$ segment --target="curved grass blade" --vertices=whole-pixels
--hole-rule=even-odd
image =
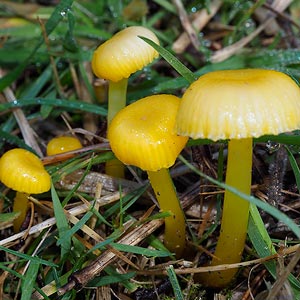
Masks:
[[[8,253],[26,260],[27,261],[35,262],[36,263],[45,265],[51,267],[56,267],[58,266],[54,263],[53,262],[41,259],[40,258],[36,256],[32,256],[7,248],[0,245],[0,250],[4,251]],[[1,269],[1,264],[0,267]]]
[[[274,247],[271,239],[267,231],[256,206],[251,204],[250,207],[250,213],[248,227],[248,235],[256,251],[261,258],[269,256],[276,253],[276,251]],[[277,267],[275,261],[269,261],[264,263],[264,264],[272,276],[276,279],[277,277]],[[296,290],[300,290],[300,283],[298,279],[294,276],[291,273],[288,278],[292,286]]]
[[[175,70],[191,84],[192,83],[197,79],[197,76],[191,71],[174,56],[168,51],[151,40],[147,38],[140,36],[138,36],[142,39],[155,49]]]
[[[38,273],[39,267],[40,266],[39,263],[35,262],[31,262],[27,271],[26,272],[24,279],[21,286],[22,292],[21,300],[28,300],[32,299],[32,294]]]
[[[54,213],[59,234],[60,245],[61,249],[61,258],[65,258],[68,254],[71,248],[71,237],[66,235],[69,229],[68,222],[66,217],[62,206],[60,200],[54,187],[52,183],[51,190],[51,197],[52,197]]]
[[[168,276],[174,292],[175,298],[177,300],[184,300],[183,294],[182,293],[181,288],[177,279],[177,278],[173,265],[171,265],[166,268],[166,269]]]
[[[100,106],[80,101],[76,100],[57,99],[53,98],[32,98],[28,99],[19,99],[12,102],[0,104],[0,111],[3,111],[8,109],[15,108],[30,106],[39,105],[46,105],[50,106],[63,108],[67,110],[76,110],[88,112],[93,113],[104,116],[108,115],[107,114],[107,110]]]

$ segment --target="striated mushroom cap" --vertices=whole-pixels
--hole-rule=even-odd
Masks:
[[[179,108],[176,123],[177,134],[191,137],[195,139],[200,138],[206,138],[214,140],[227,139],[234,139],[256,137],[269,134],[274,135],[300,128],[300,90],[296,83],[288,76],[283,73],[277,71],[260,69],[243,69],[239,70],[233,70],[217,71],[206,74],[202,76],[189,87],[184,94]]]
[[[110,142],[111,148],[117,158],[125,164],[137,166],[143,170],[152,171],[156,171],[163,168],[167,168],[173,165],[177,157],[184,147],[188,139],[187,137],[178,136],[175,132],[174,128],[176,115],[180,101],[178,97],[171,95],[154,95],[139,100],[123,109],[114,117],[108,130],[108,138]]]

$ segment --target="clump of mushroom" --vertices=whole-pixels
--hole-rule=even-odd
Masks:
[[[139,37],[142,36],[147,38],[158,44],[159,42],[155,34],[147,28],[140,26],[131,26],[117,33],[109,40],[99,46],[94,52],[92,60],[92,68],[95,75],[100,78],[109,80],[108,101],[108,112],[107,121],[109,126],[115,114],[126,105],[126,96],[128,79],[131,74],[141,69],[153,61],[158,56],[158,52]],[[106,171],[109,175],[123,177],[123,172],[120,168],[117,161],[107,162]]]
[[[184,249],[185,243],[185,219],[171,178],[168,169],[174,164],[177,157],[184,147],[188,139],[187,137],[179,136],[174,132],[175,119],[180,101],[176,96],[168,95],[154,95],[139,100],[121,110],[113,119],[108,130],[108,138],[113,152],[120,161],[127,165],[134,165],[146,171],[162,212],[170,212],[171,216],[165,218],[165,226],[164,243],[168,249],[180,257]]]
[[[252,139],[266,134],[275,135],[300,128],[300,91],[298,86],[289,76],[277,71],[258,69],[244,69],[240,70],[229,70],[212,72],[202,76],[188,88],[184,95],[178,111],[176,126],[178,135],[189,136],[194,139],[205,138],[215,141],[228,139],[228,152],[226,178],[226,184],[246,194],[250,194],[252,162]],[[226,190],[225,192],[220,235],[211,264],[215,265],[240,262],[244,247],[247,230],[249,209],[249,203],[235,194]],[[220,287],[226,286],[232,279],[236,272],[236,268],[226,271],[210,273],[202,277],[204,283],[211,286]]]

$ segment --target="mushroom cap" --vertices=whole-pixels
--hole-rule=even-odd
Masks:
[[[47,150],[46,148],[47,155],[54,155],[66,152],[75,150],[83,148],[81,143],[76,137],[68,136],[59,136],[61,137],[56,137],[50,140],[48,144],[47,145]]]
[[[257,137],[268,134],[275,135],[284,132],[294,130],[300,127],[300,90],[296,83],[288,76],[278,71],[258,69],[242,69],[240,70],[233,70],[217,71],[206,74],[202,76],[189,87],[184,94],[179,108],[176,123],[176,128],[178,134],[195,138],[206,138],[214,140],[227,139],[233,139]]]
[[[92,60],[92,68],[95,75],[100,78],[107,79],[114,82],[117,82],[124,78],[128,78],[133,73],[141,69],[158,57],[158,52],[152,47],[140,38],[138,37],[141,36],[148,38],[159,45],[159,40],[153,32],[146,28],[141,26],[131,26],[117,33],[110,39],[99,46],[94,52]]]
[[[108,130],[108,138],[110,142],[111,148],[117,158],[125,164],[136,166],[144,170],[151,171],[156,171],[163,168],[167,168],[173,165],[177,157],[184,147],[188,139],[187,137],[178,136],[175,132],[174,128],[176,115],[180,101],[178,97],[171,95],[165,95],[163,94],[146,97],[135,102],[122,109],[113,119]]]
[[[51,185],[51,181],[50,176],[45,169],[41,161],[37,156],[30,152],[24,149],[17,148],[8,151],[1,156],[0,161],[0,181],[8,187],[16,191],[31,194],[36,194],[45,192],[49,190]]]

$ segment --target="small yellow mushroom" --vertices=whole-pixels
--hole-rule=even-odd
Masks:
[[[16,191],[17,192],[14,204],[13,211],[20,211],[20,215],[14,222],[14,228],[15,232],[19,231],[20,227],[24,220],[26,214],[28,202],[27,198],[29,194],[39,194],[48,191],[51,185],[51,180],[50,176],[45,169],[40,159],[34,154],[24,149],[17,148],[7,151],[0,159],[0,181],[8,187]]]
[[[189,138],[176,135],[174,128],[176,115],[180,101],[176,96],[168,95],[156,95],[143,98],[124,108],[114,117],[108,130],[108,138],[113,152],[120,161],[127,165],[133,165],[147,171],[149,179],[159,204],[162,211],[169,211],[172,215],[165,219],[165,229],[164,242],[167,248],[179,257],[183,252],[185,244],[185,218],[178,199],[175,188],[169,173],[168,168],[174,164],[177,157],[184,147]]]
[[[82,148],[82,145],[80,141],[76,137],[68,136],[59,136],[61,137],[56,137],[50,140],[47,146],[46,152],[48,156],[67,152],[76,150]]]

